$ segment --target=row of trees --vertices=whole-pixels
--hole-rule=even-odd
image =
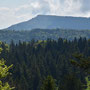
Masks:
[[[10,84],[10,85],[15,87],[15,90],[45,90],[49,84],[49,88],[46,90],[50,90],[51,87],[55,88],[53,89],[64,90],[83,90],[82,84],[86,84],[86,79],[85,81],[86,74],[83,72],[88,70],[84,70],[76,67],[83,67],[87,68],[88,66],[87,61],[85,64],[85,66],[83,65],[86,60],[86,56],[87,57],[89,57],[90,55],[90,40],[88,40],[85,38],[76,39],[76,38],[72,41],[64,40],[61,38],[60,37],[57,41],[49,39],[44,41],[36,41],[32,40],[31,42],[21,42],[20,40],[18,44],[16,44],[12,41],[10,45],[4,44],[6,43],[1,43],[0,46],[3,50],[1,53],[0,58],[4,58],[6,60],[6,64],[9,65],[13,64],[14,65],[12,70],[9,71],[13,74],[11,76],[6,79]],[[78,64],[78,58],[77,60],[74,55],[74,57],[71,55],[76,53],[81,53],[85,56],[82,64]],[[70,63],[70,59],[75,59],[76,60],[75,61],[71,60],[71,62]],[[80,61],[82,59],[80,58],[79,58]],[[90,59],[87,60],[88,61],[90,61]],[[44,78],[47,77],[46,79]]]
[[[26,30],[27,31],[22,31],[21,29],[21,31],[7,30],[0,30],[0,41],[4,41],[8,43],[10,43],[11,40],[14,40],[15,43],[18,43],[19,40],[23,41],[27,41],[25,42],[32,40],[32,39],[39,40],[47,40],[47,38],[52,38],[50,39],[58,40],[59,37],[66,38],[69,40],[73,40],[75,36],[76,37],[78,38],[81,37],[86,37],[88,40],[90,37],[90,30],[70,30],[64,29],[66,30],[62,29],[37,29],[28,31]]]
[[[86,75],[86,79],[85,77],[86,81],[86,85],[81,83],[79,80],[78,81],[76,77],[76,81],[74,76],[73,78],[71,74],[71,77],[64,78],[66,79],[66,82],[63,83],[65,83],[64,87],[60,88],[59,89],[56,85],[56,80],[52,78],[54,77],[49,76],[44,80],[42,85],[41,90],[72,90],[73,87],[73,90],[90,90],[90,80],[89,82],[90,74],[90,57],[86,58],[81,54],[76,54],[72,55],[77,59],[77,61],[75,60],[71,60],[72,65],[76,66],[78,69],[78,67],[83,70]],[[64,88],[69,87],[66,89]],[[77,83],[78,82],[80,83]]]

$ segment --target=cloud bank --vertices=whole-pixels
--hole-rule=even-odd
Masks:
[[[0,7],[0,28],[4,28],[16,23],[28,20],[34,17],[39,14],[50,15],[66,16],[70,16],[85,17],[90,17],[90,0],[28,0],[28,2],[20,5],[17,7],[11,7],[13,8],[2,6],[4,7]]]

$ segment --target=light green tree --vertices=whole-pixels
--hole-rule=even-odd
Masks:
[[[6,60],[2,59],[0,61],[0,90],[10,90],[15,89],[13,87],[11,88],[9,84],[7,83],[9,82],[3,83],[3,80],[2,82],[3,78],[7,77],[10,73],[9,74],[9,69],[14,65],[7,66],[6,64],[5,66],[5,61]],[[2,49],[1,47],[0,50],[0,54],[2,50]]]
[[[56,88],[55,78],[54,80],[52,76],[47,76],[47,77],[43,82],[41,89],[42,90],[58,90],[57,86]]]
[[[6,63],[5,62],[3,58],[1,61],[0,59],[0,90],[11,90],[15,88],[10,88],[10,84],[9,86],[8,82],[4,83],[2,81],[3,78],[7,77],[7,75],[11,74],[8,72],[9,70],[13,65],[8,66],[4,64]]]
[[[90,90],[90,82],[88,78],[90,77],[86,77],[87,85],[87,86],[86,90]]]

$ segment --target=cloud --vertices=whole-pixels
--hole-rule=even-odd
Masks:
[[[81,11],[84,12],[90,12],[90,0],[82,0],[82,4]]]
[[[46,14],[52,15],[67,16],[77,16],[86,17],[90,17],[90,4],[89,6],[90,0],[27,0],[28,2],[21,5],[17,7],[9,8],[11,7],[0,7],[0,28],[4,28],[16,23],[28,20],[34,17],[39,14],[43,14],[48,15]]]
[[[61,1],[63,0],[57,0],[57,2],[54,1],[56,0],[49,0],[51,1],[47,0],[45,0],[49,3],[50,11],[49,13],[52,14],[57,15],[61,15],[68,16],[66,15],[70,16],[71,15],[72,16],[78,12],[80,12],[81,4],[79,0],[67,0]]]

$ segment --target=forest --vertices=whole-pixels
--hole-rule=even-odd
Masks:
[[[74,40],[75,36],[77,38],[84,37],[82,38],[86,37],[88,40],[90,37],[90,30],[79,30],[65,29],[32,29],[34,30],[29,31],[31,30],[22,30],[18,31],[17,29],[17,31],[13,30],[1,30],[0,33],[0,41],[3,41],[7,43],[10,43],[12,39],[15,43],[18,43],[19,39],[21,41],[26,41],[27,42],[33,40],[31,39],[38,40],[47,40],[49,38],[56,40],[58,40],[59,37],[69,40]]]
[[[8,82],[11,87],[15,87],[14,90],[90,90],[90,86],[89,89],[86,89],[88,84],[86,78],[89,74],[90,70],[90,39],[88,39],[80,37],[81,38],[74,38],[73,40],[69,40],[60,38],[57,40],[50,39],[44,40],[36,40],[32,39],[32,40],[28,42],[24,41],[20,41],[17,43],[16,44],[13,40],[8,44],[4,42],[0,42],[0,48],[2,48],[2,50],[0,54],[0,59],[4,59],[7,66],[14,64],[13,65],[9,72],[12,73],[5,78],[1,80],[4,82]],[[84,60],[84,63],[79,64],[77,64],[81,62],[78,60]],[[87,60],[89,63],[85,63]]]

